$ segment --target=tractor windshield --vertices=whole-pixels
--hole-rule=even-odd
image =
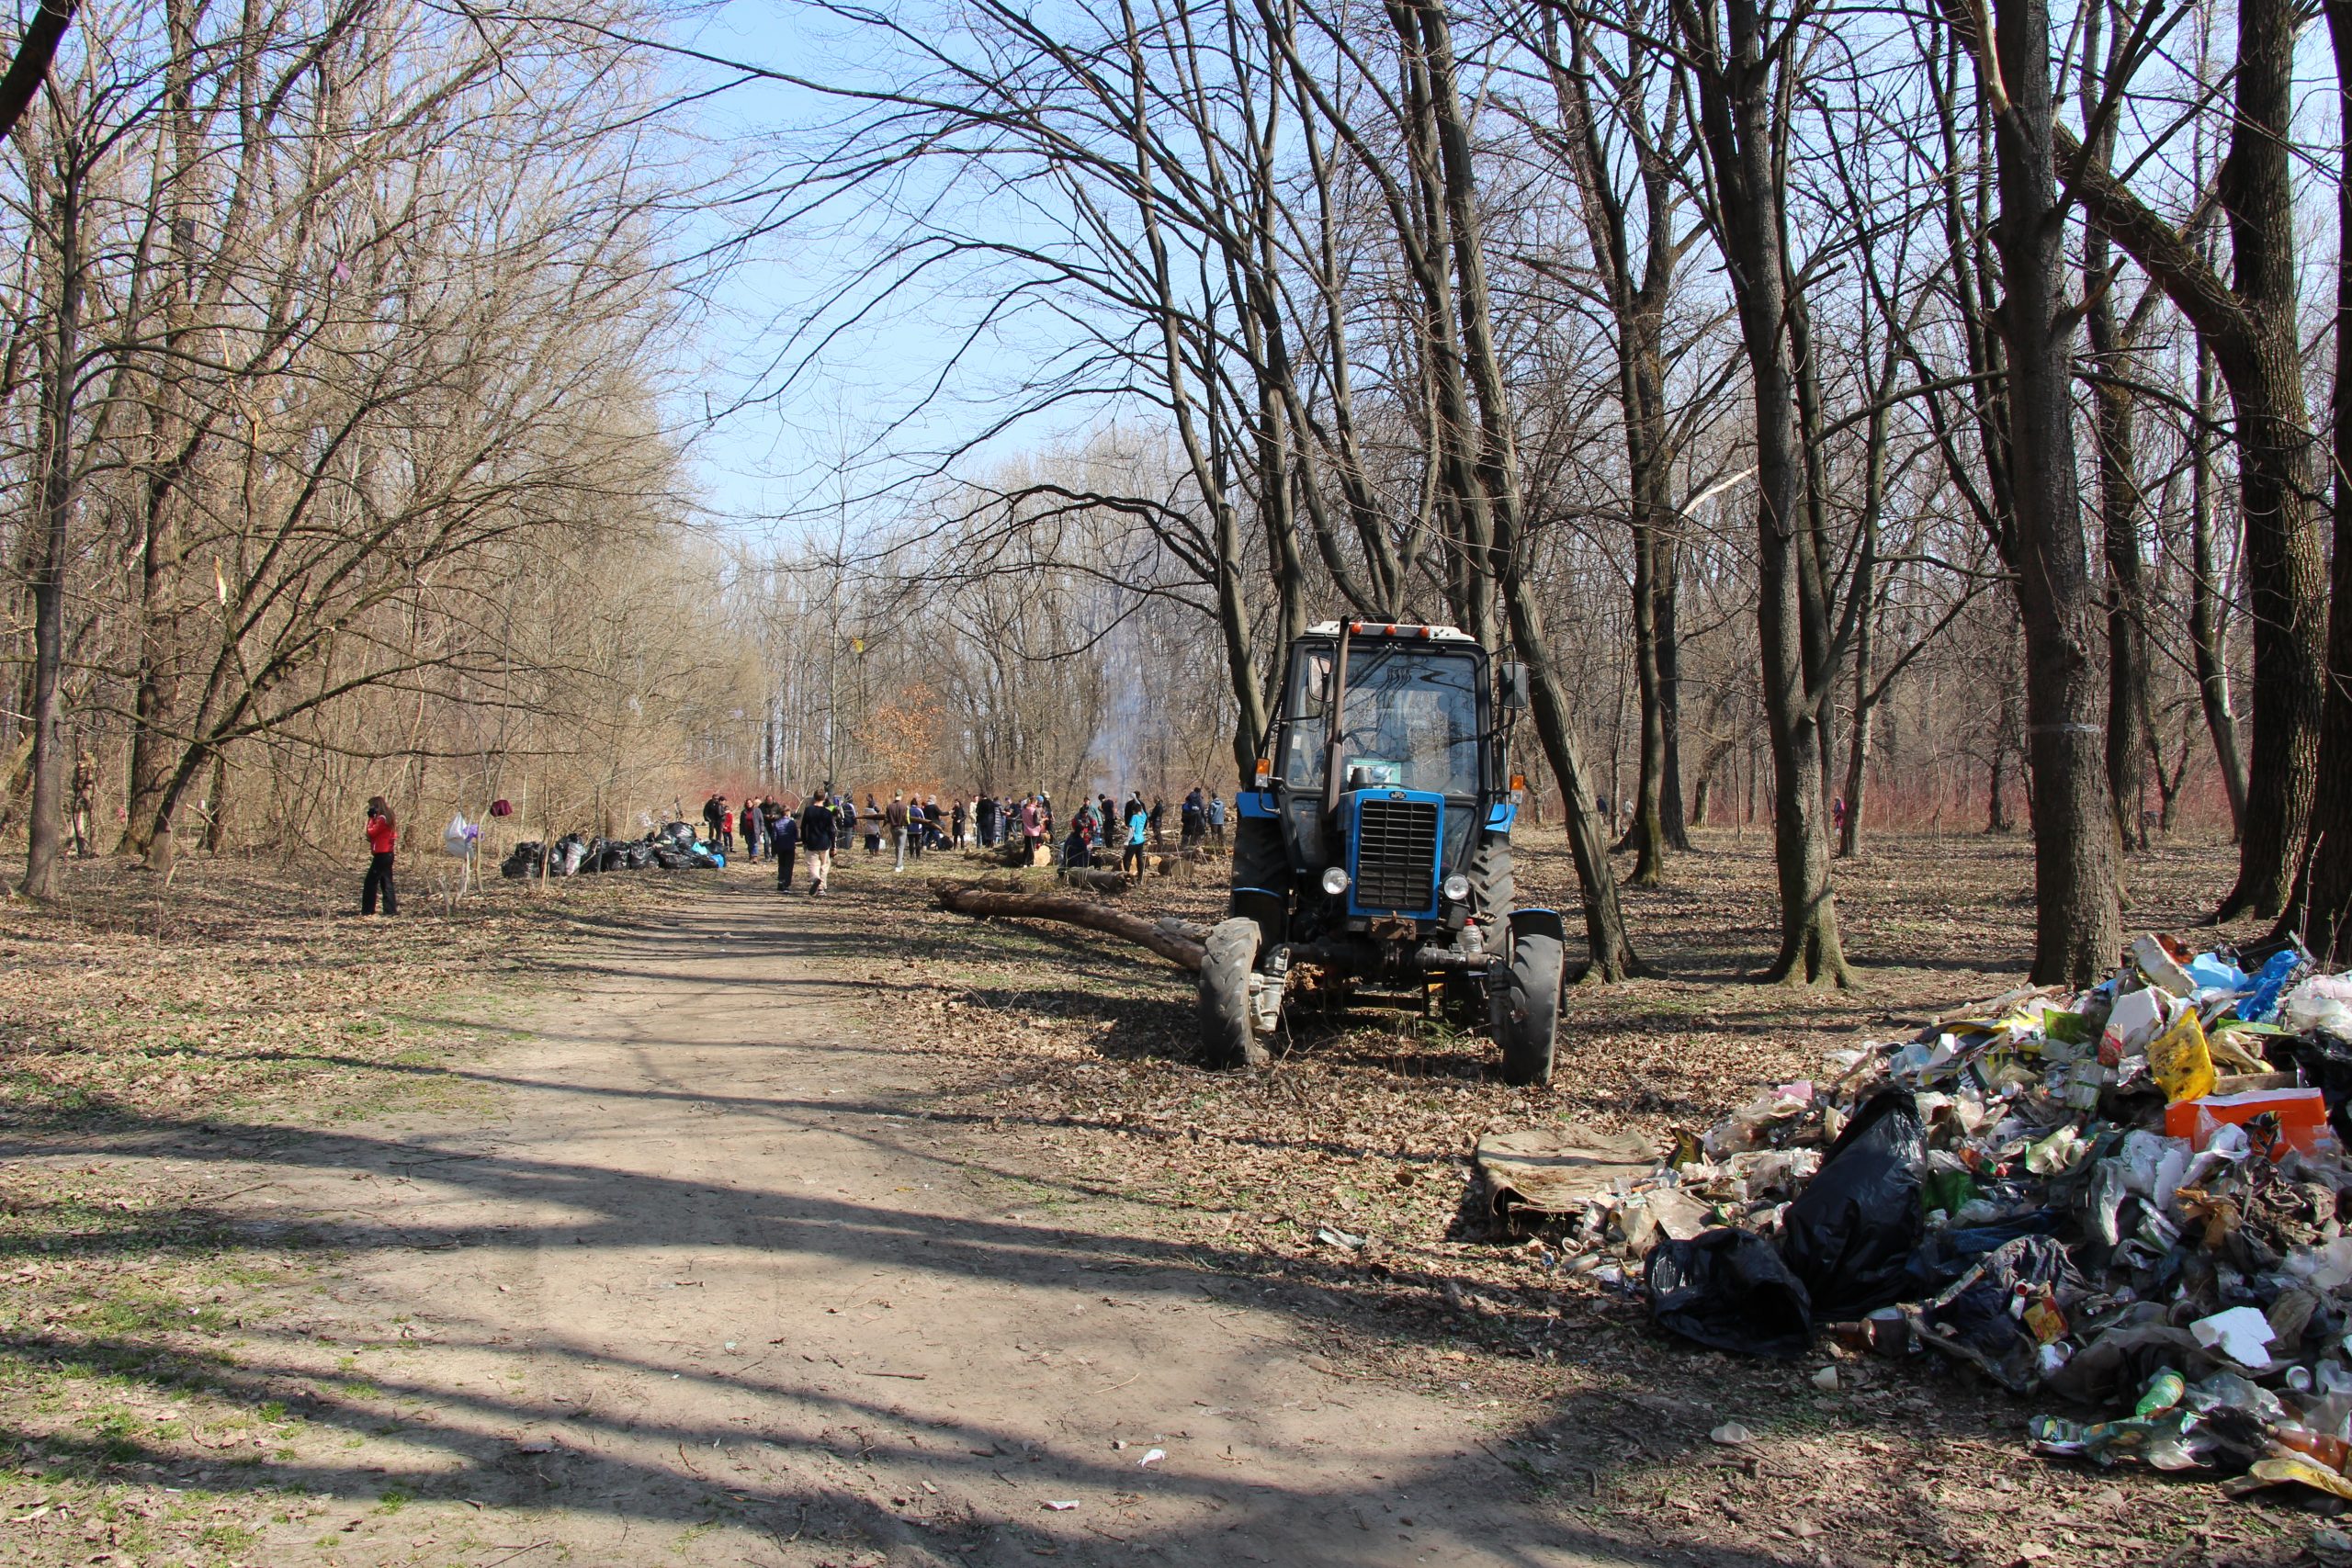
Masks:
[[[1479,664],[1474,656],[1429,649],[1357,644],[1351,649],[1340,753],[1343,789],[1390,787],[1459,795],[1476,795],[1479,789],[1478,698]],[[1282,775],[1292,790],[1322,788],[1334,646],[1302,647],[1292,671]]]

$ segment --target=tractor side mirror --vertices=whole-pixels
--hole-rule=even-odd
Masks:
[[[1329,702],[1331,669],[1331,660],[1327,657],[1316,656],[1306,659],[1302,669],[1302,694],[1308,712],[1319,712]]]
[[[1499,672],[1498,694],[1501,707],[1511,712],[1523,712],[1532,705],[1532,684],[1531,669],[1526,664],[1514,661],[1502,664]]]

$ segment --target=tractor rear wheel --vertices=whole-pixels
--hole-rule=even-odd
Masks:
[[[1504,1012],[1498,1025],[1505,1081],[1521,1086],[1548,1083],[1553,1066],[1558,1012],[1564,976],[1564,946],[1557,937],[1530,932],[1518,934],[1513,941]]]
[[[1223,920],[1212,930],[1204,944],[1204,957],[1199,976],[1198,1013],[1201,1063],[1211,1069],[1257,1068],[1266,1064],[1268,1053],[1250,1022],[1248,991],[1261,941],[1258,922],[1243,916]]]

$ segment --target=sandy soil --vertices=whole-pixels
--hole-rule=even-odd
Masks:
[[[1498,1402],[1414,1392],[1319,1355],[1281,1283],[1240,1278],[1204,1248],[1146,1239],[1134,1203],[999,1166],[963,1118],[932,1118],[931,1067],[860,1025],[834,959],[868,942],[827,907],[730,875],[667,915],[622,922],[557,964],[557,989],[470,1069],[490,1102],[321,1131],[219,1123],[194,1138],[68,1140],[36,1157],[189,1170],[235,1226],[259,1238],[300,1230],[338,1254],[319,1289],[289,1284],[254,1303],[226,1383],[293,1392],[304,1435],[266,1467],[274,1486],[310,1492],[241,1555],[262,1563],[736,1562],[808,1564],[1081,1562],[1555,1564],[1642,1561],[1542,1502],[1540,1482],[1497,1454]],[[165,1480],[220,1487],[228,1471],[198,1467]],[[1740,1551],[1707,1554],[1724,1564],[1792,1561]]]

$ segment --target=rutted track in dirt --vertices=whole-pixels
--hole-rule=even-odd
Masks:
[[[527,1028],[465,1070],[498,1089],[495,1112],[299,1135],[268,1151],[268,1221],[321,1229],[350,1251],[328,1281],[332,1304],[265,1325],[241,1354],[250,1374],[366,1381],[341,1417],[346,1447],[286,1467],[350,1511],[279,1527],[254,1555],[273,1563],[537,1561],[820,1563],[1238,1562],[1559,1565],[1634,1560],[1548,1509],[1486,1443],[1476,1412],[1332,1368],[1307,1348],[1293,1317],[1189,1250],[1111,1224],[1113,1200],[1077,1198],[995,1168],[986,1130],[926,1118],[927,1062],[857,1028],[832,954],[873,933],[844,931],[832,907],[729,874],[682,908],[583,943]],[[364,1506],[390,1484],[414,1497],[389,1513]]]

